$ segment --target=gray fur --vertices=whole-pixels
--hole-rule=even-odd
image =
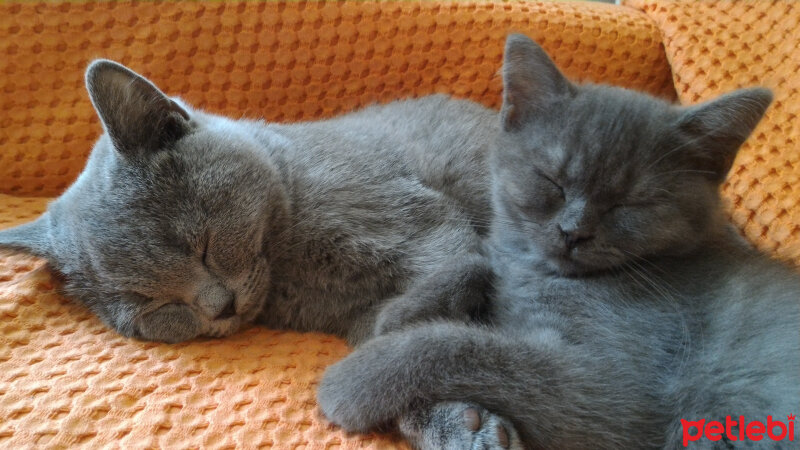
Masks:
[[[765,422],[768,414],[782,421],[800,409],[800,280],[796,272],[752,249],[725,220],[717,192],[739,147],[759,121],[772,98],[767,89],[742,89],[697,106],[679,107],[623,89],[569,83],[536,44],[521,35],[508,38],[504,68],[505,100],[501,118],[503,125],[491,155],[494,215],[487,247],[495,277],[490,324],[472,325],[441,321],[376,337],[328,370],[319,389],[319,402],[327,417],[349,430],[365,430],[441,402],[469,402],[511,420],[528,448],[557,449],[682,448],[680,419],[725,421],[727,415]],[[796,442],[701,440],[692,448],[796,448]]]
[[[478,406],[457,402],[441,402],[430,408],[413,409],[398,420],[398,427],[401,433],[417,448],[449,450],[481,450],[507,448],[521,448],[521,443],[518,435],[512,425],[505,419]],[[473,418],[467,418],[467,413],[471,413]]]
[[[26,250],[44,257],[66,278],[64,293],[81,301],[121,335],[174,343],[200,336],[225,336],[254,321],[273,327],[333,333],[357,342],[372,334],[377,313],[386,302],[402,301],[404,292],[448,266],[448,260],[463,261],[479,250],[479,235],[485,231],[490,207],[486,160],[490,138],[496,133],[496,113],[469,102],[434,96],[373,107],[328,121],[282,125],[223,118],[193,108],[163,94],[152,83],[117,63],[101,60],[89,65],[86,86],[105,130],[77,181],[35,222],[0,232],[0,246]],[[449,301],[454,292],[444,286],[442,297]],[[471,317],[472,311],[454,312]]]

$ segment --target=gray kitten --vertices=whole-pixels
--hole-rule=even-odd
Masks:
[[[376,337],[327,371],[317,395],[326,416],[349,430],[363,430],[400,418],[402,428],[414,428],[408,417],[428,405],[451,413],[435,416],[441,425],[416,428],[425,448],[452,447],[478,421],[508,417],[527,448],[629,449],[648,448],[797,448],[797,441],[748,438],[742,422],[780,420],[786,428],[795,426],[788,416],[800,412],[800,278],[794,271],[754,251],[725,220],[718,192],[739,148],[761,118],[772,97],[766,89],[743,89],[693,107],[677,107],[645,95],[613,87],[572,85],[540,48],[524,36],[514,35],[507,40],[503,73],[505,89],[500,132],[491,152],[494,214],[488,248],[496,277],[490,324],[474,326],[441,321]],[[520,447],[510,428],[502,444]],[[725,430],[708,434],[711,421],[719,421]],[[421,424],[432,416],[417,414]]]
[[[227,336],[251,321],[277,328],[321,331],[347,337],[355,344],[371,334],[384,306],[388,312],[408,299],[421,317],[441,315],[468,318],[480,311],[488,270],[479,254],[479,236],[488,221],[490,206],[486,157],[490,139],[497,131],[496,113],[472,103],[436,96],[373,107],[328,121],[282,125],[220,117],[197,110],[165,95],[147,80],[115,62],[100,60],[91,64],[86,73],[87,90],[106,132],[96,143],[86,167],[75,183],[36,221],[0,233],[0,247],[23,249],[46,258],[65,277],[64,292],[84,303],[107,324],[125,336],[175,343],[199,336]],[[453,283],[441,283],[450,276],[458,277]]]

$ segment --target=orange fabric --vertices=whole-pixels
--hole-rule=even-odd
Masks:
[[[695,103],[736,88],[760,85],[771,88],[776,96],[764,119],[740,152],[728,181],[723,190],[733,222],[761,249],[800,266],[800,32],[800,4],[792,0],[774,1],[727,2],[627,0],[627,4],[641,9],[654,20],[662,30],[667,54],[671,62],[675,85],[681,102]]]
[[[102,56],[120,61],[147,76],[166,91],[209,110],[234,116],[261,116],[274,122],[328,117],[376,101],[444,91],[499,107],[501,53],[506,33],[520,30],[541,42],[570,77],[629,86],[669,98],[675,95],[659,31],[651,20],[633,9],[589,3],[442,3],[428,2],[254,3],[131,3],[127,2],[23,3],[0,3],[0,228],[30,221],[44,210],[48,197],[59,194],[77,176],[100,130],[83,86],[83,72],[90,59]],[[327,336],[252,329],[222,340],[204,340],[178,345],[144,343],[120,338],[81,307],[56,294],[58,283],[36,258],[0,252],[0,447],[166,447],[385,448],[403,446],[394,436],[346,435],[318,416],[313,391],[325,367],[349,351],[341,341]]]
[[[500,66],[505,35],[511,30],[526,32],[554,54],[558,63],[573,77],[630,86],[666,96],[675,96],[657,30],[643,16],[609,5],[511,3],[457,4],[397,2],[387,3],[348,2],[342,3],[267,2],[217,3],[171,2],[165,3],[72,2],[59,4],[2,3],[0,9],[0,194],[51,196],[59,193],[77,177],[100,129],[83,85],[83,73],[90,59],[103,57],[116,60],[149,77],[170,95],[177,95],[196,106],[235,117],[263,117],[269,121],[300,121],[330,116],[374,102],[444,91],[499,107],[501,83],[496,74]]]

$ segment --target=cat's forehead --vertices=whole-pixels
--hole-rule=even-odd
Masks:
[[[674,113],[668,104],[626,90],[591,86],[580,92],[575,99],[563,106],[562,120],[566,120],[569,126],[553,130],[551,142],[547,151],[549,161],[556,166],[561,176],[577,184],[583,184],[589,190],[600,184],[619,188],[631,183],[657,159],[665,136],[669,135]]]
[[[173,147],[151,156],[148,161],[124,169],[125,176],[138,179],[128,183],[139,188],[131,194],[151,198],[158,197],[168,204],[212,200],[221,196],[234,197],[236,193],[251,187],[245,181],[258,167],[248,146],[232,138],[226,139],[211,133],[199,132],[178,141]]]
[[[567,139],[580,144],[583,149],[598,151],[611,149],[623,151],[632,146],[645,147],[672,125],[676,116],[674,110],[668,103],[628,90],[603,86],[587,86],[579,90],[575,98],[561,106],[566,109],[565,115],[570,119],[569,125],[572,130],[566,132]]]

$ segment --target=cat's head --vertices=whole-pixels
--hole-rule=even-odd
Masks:
[[[567,80],[539,45],[522,35],[511,35],[507,41],[503,66],[504,94],[501,114],[502,128],[492,153],[493,197],[496,210],[493,237],[504,249],[527,255],[535,265],[560,275],[578,275],[617,267],[638,259],[659,255],[680,255],[695,249],[721,226],[719,185],[724,181],[738,150],[760,120],[772,98],[770,91],[760,88],[738,90],[699,105],[682,107],[639,93],[615,87],[574,84]]]
[[[235,332],[243,324],[254,319],[265,301],[269,274],[269,252],[275,250],[268,234],[285,216],[285,194],[276,172],[237,123],[190,108],[178,100],[166,96],[149,81],[117,63],[103,60],[92,62],[86,73],[86,87],[105,131],[94,147],[87,165],[77,181],[35,221],[0,233],[0,247],[19,249],[44,257],[65,278],[64,293],[82,301],[105,322],[123,335],[158,341],[176,342],[202,335],[221,336]]]

